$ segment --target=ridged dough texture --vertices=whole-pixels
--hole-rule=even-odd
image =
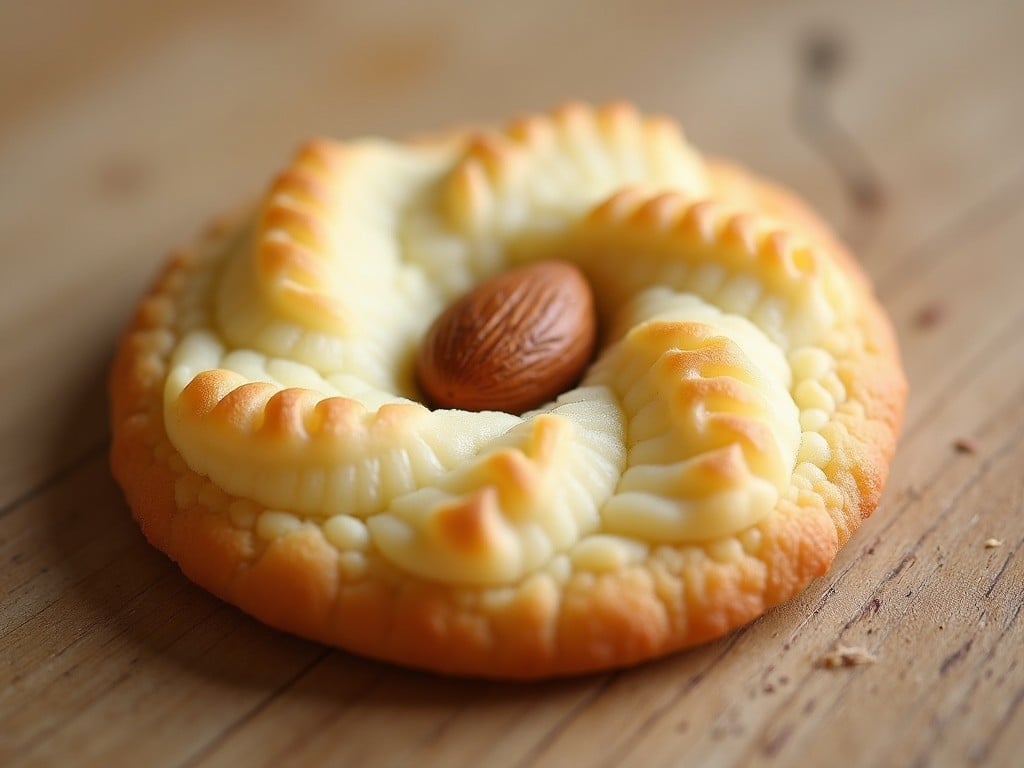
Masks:
[[[147,538],[179,563],[186,576],[270,625],[368,656],[448,673],[495,677],[544,677],[629,665],[719,636],[798,592],[828,568],[838,549],[877,505],[902,418],[906,388],[891,327],[853,260],[800,201],[742,170],[701,157],[669,119],[642,116],[623,103],[597,108],[572,103],[548,116],[529,116],[498,130],[469,130],[406,143],[313,141],[304,146],[255,208],[213,225],[198,245],[175,256],[142,305],[122,341],[112,375],[113,469]],[[506,268],[548,257],[580,266],[594,289],[601,331],[600,350],[579,386],[530,414],[431,410],[417,401],[413,370],[418,344],[432,321],[454,297]]]

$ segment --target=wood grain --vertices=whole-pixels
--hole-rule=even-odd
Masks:
[[[1024,103],[1020,89],[1024,5],[1012,2],[729,3],[611,2],[264,3],[166,3],[152,13],[124,0],[42,1],[0,8],[0,263],[9,276],[0,286],[0,382],[0,765],[257,765],[814,765],[1017,765],[1024,745],[1024,383],[1024,258]],[[139,535],[106,468],[105,374],[117,332],[165,253],[197,232],[207,218],[250,197],[304,136],[418,132],[550,106],[568,98],[624,98],[680,117],[696,144],[780,179],[811,199],[857,248],[897,326],[912,387],[907,425],[883,506],[843,550],[832,571],[795,600],[721,641],[634,670],[543,684],[515,685],[444,679],[373,663],[271,631],[193,587]],[[872,665],[827,670],[816,663],[837,644],[864,647],[878,659]],[[954,448],[969,437],[974,453]]]

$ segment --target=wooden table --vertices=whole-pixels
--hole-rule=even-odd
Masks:
[[[0,330],[0,763],[34,765],[228,766],[253,765],[1020,765],[1024,737],[1024,207],[1024,4],[1014,2],[714,3],[639,2],[289,3],[8,0],[0,6]],[[144,543],[109,474],[104,381],[116,335],[166,251],[193,236],[210,214],[252,195],[306,135],[397,134],[549,107],[569,97],[598,100],[621,97],[679,117],[702,149],[734,157],[792,186],[814,202],[856,248],[898,327],[912,388],[906,430],[882,507],[842,552],[832,571],[796,600],[719,642],[629,671],[542,684],[516,685],[442,679],[373,663],[271,631],[189,584],[167,559]],[[876,664],[828,670],[815,663],[837,644],[863,647],[878,659]]]

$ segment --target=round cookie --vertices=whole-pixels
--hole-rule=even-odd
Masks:
[[[735,167],[702,158],[667,119],[644,117],[621,103],[596,109],[574,103],[550,115],[522,118],[502,130],[466,131],[409,143],[314,141],[304,146],[254,209],[220,221],[192,248],[175,256],[140,306],[121,343],[111,378],[114,472],[147,539],[174,559],[190,579],[270,625],[368,656],[447,673],[518,678],[564,675],[632,664],[720,636],[794,595],[828,569],[837,551],[878,503],[902,418],[906,387],[892,330],[860,270],[815,215],[791,195]],[[430,408],[420,402],[414,362],[431,322],[465,292],[496,274],[545,259],[574,263],[592,287],[599,329],[596,355],[577,386],[527,414]]]

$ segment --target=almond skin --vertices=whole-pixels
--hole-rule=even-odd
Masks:
[[[483,283],[451,304],[434,322],[423,341],[417,363],[417,376],[420,388],[435,407],[476,411],[493,410],[519,414],[546,403],[572,387],[580,379],[594,352],[597,330],[594,298],[588,281],[576,266],[563,261],[545,261],[509,271]]]

